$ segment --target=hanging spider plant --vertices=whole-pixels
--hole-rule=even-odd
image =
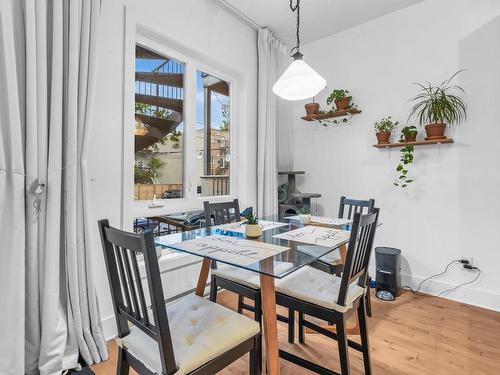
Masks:
[[[415,103],[410,112],[409,119],[415,115],[420,125],[424,125],[427,133],[427,139],[441,139],[446,138],[444,135],[446,125],[452,125],[457,124],[465,120],[467,116],[467,106],[462,97],[465,92],[460,86],[455,85],[451,85],[451,81],[464,70],[458,71],[449,78],[437,86],[432,86],[429,82],[425,85],[420,83],[415,84],[420,87],[420,93],[412,99]]]

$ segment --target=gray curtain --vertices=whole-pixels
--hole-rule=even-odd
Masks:
[[[3,154],[0,158],[1,178],[0,193],[11,207],[15,218],[22,214],[23,222],[17,223],[17,232],[5,233],[9,249],[13,272],[15,276],[8,283],[22,276],[25,283],[24,310],[17,309],[23,304],[16,299],[17,305],[6,312],[18,317],[23,310],[25,314],[24,368],[22,372],[11,370],[6,366],[7,373],[56,374],[76,366],[79,352],[90,365],[107,358],[107,351],[101,328],[89,250],[86,243],[87,233],[95,228],[95,223],[89,223],[86,163],[87,144],[94,93],[98,26],[100,14],[100,0],[7,0],[2,6],[2,40],[11,35],[12,42],[2,44],[4,62],[0,67],[0,76],[7,77],[9,96],[21,98],[3,104],[13,116],[2,120]],[[17,341],[10,362],[22,358]],[[10,11],[11,23],[4,22],[8,15],[4,11]],[[4,363],[0,363],[0,373],[4,373]],[[2,216],[2,227],[5,220],[12,220]],[[9,267],[3,261],[0,267]],[[21,24],[23,29],[15,30]]]
[[[290,146],[290,137],[291,125],[289,104],[272,92],[272,87],[291,61],[286,45],[269,30],[269,29],[259,29],[258,36],[258,125],[257,188],[257,206],[258,214],[262,216],[274,215],[278,214],[278,169],[290,169],[292,162],[292,156]]]
[[[22,34],[22,24],[15,24],[21,9],[16,0],[0,1],[0,91],[0,169],[0,314],[2,318],[0,338],[0,374],[17,375],[24,373],[24,307],[25,217],[24,213],[25,201],[25,184],[23,156],[23,126],[22,96],[19,90],[23,68],[23,64],[16,64],[17,60],[23,62],[23,49],[16,45],[16,37]]]

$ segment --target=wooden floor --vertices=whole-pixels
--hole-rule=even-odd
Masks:
[[[369,331],[371,343],[373,371],[374,375],[403,375],[407,374],[430,375],[463,375],[467,374],[488,375],[500,375],[500,313],[426,295],[414,295],[406,291],[396,302],[383,302],[372,297],[373,317],[369,319]],[[337,346],[336,342],[319,335],[306,334],[306,343],[290,345],[287,341],[287,326],[279,322],[279,331],[280,347],[340,372],[338,363]],[[116,373],[116,347],[114,342],[109,342],[110,360],[92,367],[96,375],[109,375]],[[220,374],[247,374],[247,360],[246,355]],[[351,349],[350,354],[352,375],[364,374],[360,353]],[[309,374],[309,371],[281,359],[281,374]],[[228,292],[219,293],[219,302],[234,309],[236,302],[236,296]]]

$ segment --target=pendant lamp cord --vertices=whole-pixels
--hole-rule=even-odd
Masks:
[[[300,46],[300,0],[296,0],[296,3],[294,7],[293,2],[293,0],[290,0],[290,8],[293,12],[297,12],[296,36],[296,46],[290,51],[290,55],[293,56],[295,52],[299,52]]]

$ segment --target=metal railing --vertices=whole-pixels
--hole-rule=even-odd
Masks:
[[[201,175],[200,178],[202,182],[201,185],[201,196],[213,196],[228,195],[230,192],[230,179],[229,181],[230,176],[226,175]]]
[[[135,93],[138,94],[169,98],[183,100],[184,96],[184,89],[181,87],[177,87],[160,84],[152,82],[140,81],[135,81]],[[178,62],[174,60],[166,60],[150,72],[157,73],[184,74],[184,64]],[[159,108],[155,106],[151,106],[150,113],[144,113],[150,115],[154,115],[154,111]]]

